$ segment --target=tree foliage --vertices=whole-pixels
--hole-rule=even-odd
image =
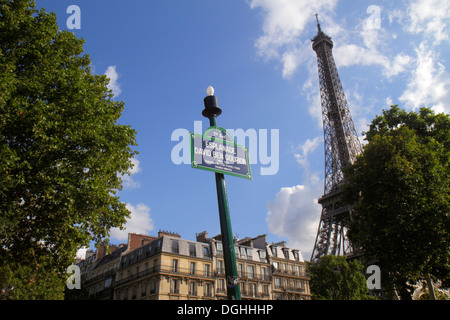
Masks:
[[[366,259],[375,260],[381,269],[384,283],[392,283],[401,294],[402,298],[409,298],[410,294],[408,284],[418,278],[432,275],[443,280],[448,280],[450,245],[450,222],[449,218],[450,204],[449,192],[450,182],[450,116],[442,114],[435,115],[429,108],[423,108],[418,112],[406,112],[397,106],[393,106],[374,119],[366,136],[368,143],[354,165],[349,168],[346,173],[348,183],[344,192],[347,202],[354,204],[349,236],[355,245],[361,247]]]
[[[321,258],[317,264],[309,263],[308,268],[311,278],[310,283],[310,287],[312,295],[312,299],[317,300],[363,300],[374,299],[368,295],[368,289],[365,277],[362,273],[363,267],[358,260],[348,262],[345,256],[335,256],[329,255]]]
[[[72,263],[76,250],[91,241],[102,242],[107,240],[110,228],[121,226],[129,213],[117,195],[122,185],[121,176],[128,173],[132,165],[131,160],[135,153],[131,148],[136,145],[135,131],[128,126],[119,124],[118,120],[124,107],[124,102],[114,100],[111,91],[107,90],[108,78],[91,73],[89,56],[83,53],[84,40],[76,38],[72,32],[58,30],[55,14],[36,10],[34,1],[24,0],[0,0],[0,257],[1,290],[9,298],[55,298],[54,293],[44,293],[44,288],[53,287],[62,296],[66,267]],[[31,290],[30,286],[38,283],[42,289],[39,293]]]

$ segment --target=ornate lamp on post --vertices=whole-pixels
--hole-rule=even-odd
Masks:
[[[225,270],[227,286],[227,295],[229,300],[240,300],[241,298],[236,262],[235,249],[230,217],[228,203],[225,181],[224,174],[215,172],[216,185],[217,191],[220,223],[224,256]],[[214,90],[211,86],[207,88],[207,95],[204,99],[205,108],[202,112],[202,115],[210,120],[210,127],[217,126],[216,119],[223,111],[218,106],[218,100],[216,96],[214,96]]]

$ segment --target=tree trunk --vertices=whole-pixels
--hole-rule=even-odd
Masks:
[[[436,300],[434,289],[430,275],[428,274],[426,279],[429,293],[429,299],[432,300]]]

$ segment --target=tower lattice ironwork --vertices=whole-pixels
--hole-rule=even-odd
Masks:
[[[353,163],[357,156],[361,151],[361,147],[349,109],[332,53],[333,43],[329,36],[322,32],[319,21],[316,14],[318,33],[312,40],[312,47],[317,55],[324,136],[325,160],[325,170],[324,195],[318,200],[322,207],[322,212],[314,247],[311,258],[311,262],[317,262],[323,255],[343,255],[350,256],[355,253],[353,248],[347,236],[347,231],[352,209],[349,205],[344,205],[341,200],[341,186],[345,183],[346,179],[342,169]]]

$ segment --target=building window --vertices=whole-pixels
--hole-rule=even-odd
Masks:
[[[264,267],[261,267],[262,280],[268,280],[268,269]]]
[[[244,266],[241,262],[238,266],[238,276],[241,277],[243,276],[244,272]]]
[[[222,291],[221,292],[225,291],[225,280],[223,279],[219,279],[218,282],[218,291]]]
[[[219,274],[223,274],[224,272],[223,262],[222,260],[218,260],[217,263],[217,271]]]
[[[176,240],[172,240],[172,253],[174,253],[178,254],[179,252],[179,242]]]
[[[222,243],[218,243],[220,242],[216,243],[216,247],[217,253],[222,254],[223,254],[223,248]]]
[[[269,295],[269,286],[267,285],[263,285],[263,293],[265,296]]]
[[[252,283],[250,283],[249,286],[249,296],[250,296],[254,297],[256,293],[256,284]]]
[[[258,252],[260,260],[263,261],[265,261],[266,256],[266,252],[263,250],[259,250]]]
[[[273,267],[275,270],[279,270],[279,262],[275,261],[273,263]]]
[[[254,278],[255,268],[255,266],[249,265],[247,267],[247,274],[248,278]]]
[[[275,257],[277,257],[277,247],[275,246],[271,246],[272,255]]]
[[[251,248],[247,248],[247,251],[246,249],[248,259],[252,259],[252,249]]]
[[[289,250],[288,249],[284,249],[282,250],[284,255],[285,259],[289,259]]]
[[[211,257],[209,247],[204,246],[203,249],[203,255],[204,257],[208,257],[209,259],[210,255]]]
[[[212,285],[210,283],[206,283],[205,285],[205,289],[203,290],[205,290],[204,295],[207,297],[211,297],[212,295]]]
[[[299,251],[298,250],[294,250],[293,252],[294,258],[296,261],[300,261],[299,258]]]
[[[210,264],[205,264],[204,269],[205,267],[205,276],[208,277],[210,276],[211,268]]]
[[[142,286],[141,296],[146,296],[147,290],[147,285],[145,281],[144,283],[143,281]]]
[[[178,260],[174,259],[173,258],[172,265],[172,271],[174,272],[178,272]]]
[[[197,289],[196,289],[197,287],[196,282],[193,281],[189,283],[189,295],[194,296],[198,295],[197,294]]]
[[[294,265],[290,265],[290,270],[289,270],[291,274],[296,274],[295,267]]]
[[[193,275],[195,274],[196,264],[195,262],[190,262],[190,274]]]
[[[194,256],[195,258],[196,254],[196,245],[194,244],[189,244],[189,254],[190,256]]]
[[[156,279],[151,279],[150,284],[150,294],[152,294],[156,293]]]
[[[104,283],[104,288],[108,288],[110,287],[112,282],[112,278],[110,277],[106,279]]]
[[[171,288],[171,293],[178,294],[179,292],[179,280],[177,279],[172,279]]]
[[[281,278],[274,278],[275,286],[275,288],[281,288]]]

